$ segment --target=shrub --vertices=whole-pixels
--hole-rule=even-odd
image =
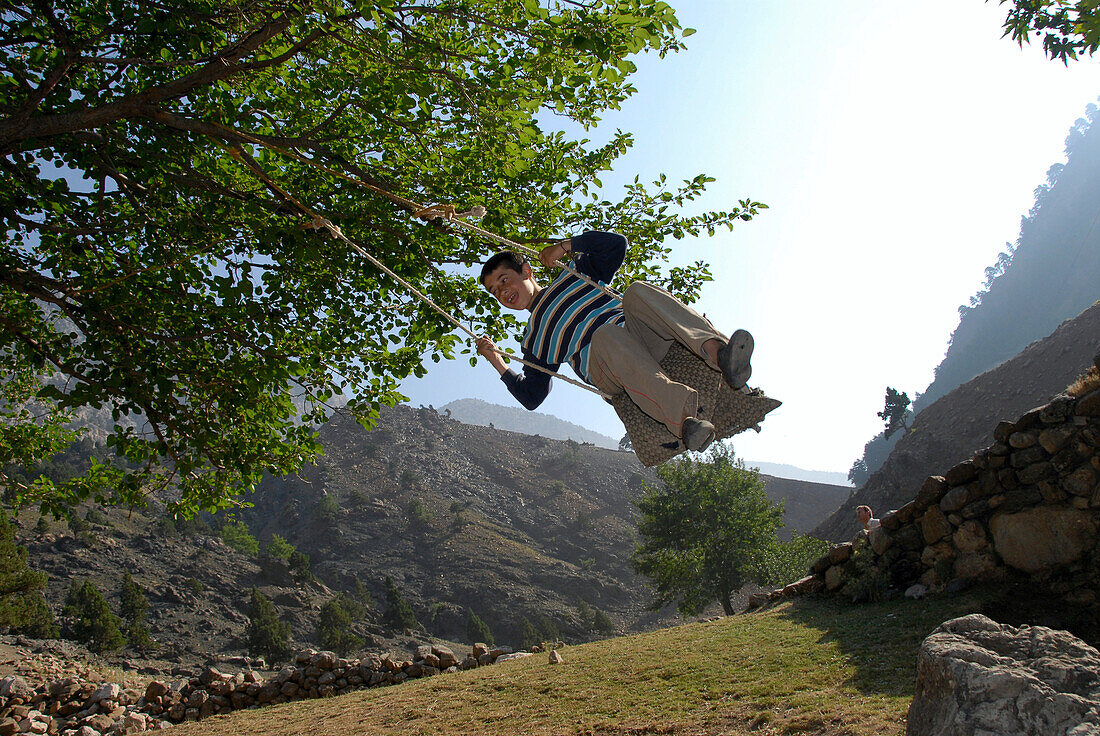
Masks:
[[[387,609],[383,616],[383,622],[395,629],[402,630],[419,628],[419,624],[411,607],[403,597],[401,592],[392,577],[387,576],[384,581],[387,603]]]
[[[828,543],[810,536],[797,534],[785,542],[778,542],[758,551],[755,564],[751,567],[748,577],[758,584],[766,586],[782,586],[798,580],[807,575],[811,564],[817,559],[829,551]]]
[[[89,524],[105,526],[110,524],[108,517],[101,511],[95,508],[90,508],[86,513],[84,518]]]
[[[47,534],[50,530],[50,525],[45,516],[40,516],[34,528],[35,533],[38,535]]]
[[[326,495],[321,498],[316,505],[314,515],[316,519],[330,523],[336,520],[339,509],[339,504],[333,495]]]
[[[295,549],[288,558],[288,563],[291,571],[295,578],[300,581],[307,581],[314,578],[310,570],[310,559],[309,555],[299,550]]]
[[[615,632],[615,627],[613,622],[607,614],[596,607],[593,611],[590,628],[600,634],[609,635]]]
[[[889,575],[875,565],[875,556],[868,547],[854,549],[850,564],[853,572],[841,590],[842,594],[850,597],[852,601],[857,603],[868,602],[875,602],[885,600],[891,587],[891,583]]]
[[[176,520],[176,526],[181,534],[185,536],[200,535],[209,535],[213,529],[205,518],[197,514],[195,517],[189,519],[183,518]]]
[[[156,533],[161,537],[165,539],[175,538],[179,534],[176,523],[170,517],[163,517],[156,522],[155,527]]]
[[[259,553],[259,542],[251,533],[247,525],[241,520],[227,522],[221,529],[221,537],[227,546],[243,554],[254,556]]]
[[[71,584],[63,614],[72,620],[71,627],[72,637],[87,646],[90,651],[97,653],[119,649],[127,642],[118,629],[118,618],[111,612],[106,600],[90,580],[79,582],[74,580]]]
[[[408,516],[411,523],[419,525],[426,525],[430,523],[432,519],[432,515],[430,511],[424,503],[415,497],[409,503],[407,509]]]
[[[289,655],[289,627],[280,620],[272,602],[254,586],[251,590],[249,609],[249,622],[246,633],[248,651],[251,656],[262,656],[270,663],[276,663],[285,660]]]
[[[37,638],[55,638],[58,633],[53,617],[45,601],[42,591],[47,581],[47,576],[43,573],[31,570],[26,563],[27,551],[15,542],[14,530],[8,520],[6,512],[0,509],[0,628],[7,627],[13,632]]]
[[[468,616],[466,626],[466,632],[467,640],[471,643],[485,643],[491,647],[494,643],[494,638],[489,627],[472,609],[468,609]]]
[[[81,532],[86,531],[90,528],[90,524],[85,520],[73,515],[67,518],[67,525],[69,529],[75,536]]]
[[[205,590],[205,585],[198,578],[190,577],[185,582],[186,587],[195,595],[201,595]]]

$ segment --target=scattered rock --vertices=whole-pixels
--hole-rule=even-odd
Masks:
[[[904,595],[908,599],[918,600],[924,597],[927,593],[928,589],[925,585],[919,584],[914,584],[905,590]]]

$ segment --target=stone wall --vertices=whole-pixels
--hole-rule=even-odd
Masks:
[[[1014,422],[1001,422],[993,432],[994,443],[940,476],[928,477],[912,501],[882,517],[880,526],[830,550],[813,565],[807,577],[780,590],[758,596],[750,605],[754,607],[792,595],[821,592],[845,593],[858,600],[902,590],[911,597],[947,589],[963,588],[972,583],[1002,580],[1011,575],[1025,576],[1074,607],[1100,609],[1100,391],[1095,385],[1099,361],[1086,390],[1080,397],[1064,394],[1028,412]]]
[[[461,661],[447,646],[420,646],[412,660],[395,658],[387,654],[351,660],[337,657],[334,653],[309,650],[298,654],[292,664],[266,680],[253,670],[229,674],[208,666],[199,677],[171,682],[154,680],[141,691],[110,683],[91,683],[74,677],[33,686],[17,675],[0,679],[0,736],[35,734],[74,736],[100,736],[158,730],[183,721],[197,720],[216,714],[296,700],[334,696],[355,689],[399,684],[407,680],[478,667],[531,655],[527,652],[513,652],[505,648],[492,649],[477,643]]]

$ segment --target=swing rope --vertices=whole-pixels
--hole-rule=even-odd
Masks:
[[[339,227],[300,201],[269,178],[261,167],[238,147],[223,144],[230,156],[237,160],[267,187],[294,205],[312,219],[306,227],[324,230],[331,236],[351,248],[377,268],[388,275],[449,322],[476,341],[480,337],[405,279],[393,271],[358,244],[344,235]],[[368,183],[317,165],[328,173],[350,180],[372,191],[382,194],[391,200],[413,210],[430,216],[435,212],[438,216],[466,226],[497,242],[528,252],[534,252],[529,248],[456,218],[453,206],[430,208],[422,207],[411,201]],[[513,355],[494,346],[494,351],[506,358],[517,362],[595,393],[608,400],[610,396],[592,386]],[[258,145],[263,145],[309,165],[315,165],[304,157],[265,144],[261,141],[255,140]],[[577,275],[613,296],[618,296],[582,274]],[[572,271],[570,267],[559,264]]]
[[[439,205],[425,206],[386,189],[345,173],[330,168],[296,152],[280,147],[248,134],[214,123],[217,128],[225,131],[228,135],[267,149],[298,162],[371,191],[410,211],[414,217],[427,220],[442,219],[454,223],[503,246],[517,250],[538,260],[539,252],[526,245],[509,239],[462,219],[466,215],[484,216],[485,208],[479,205],[464,213],[456,213],[454,205]],[[578,271],[567,263],[556,261],[552,264],[570,272],[594,288],[611,297],[621,299],[618,292]],[[277,191],[305,211],[310,211],[276,186]],[[248,166],[257,176],[263,173],[255,163]],[[239,150],[217,141],[230,150]],[[262,180],[268,181],[266,176],[262,176]]]

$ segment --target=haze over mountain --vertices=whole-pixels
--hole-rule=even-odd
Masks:
[[[992,431],[999,421],[1012,419],[1035,407],[1043,404],[1062,391],[1090,366],[1100,346],[1100,305],[1099,301],[1073,319],[1062,324],[1051,335],[1033,343],[1009,360],[959,386],[917,414],[910,429],[899,438],[895,448],[881,468],[833,514],[812,532],[815,537],[844,542],[857,532],[854,510],[857,505],[868,504],[878,514],[898,508],[914,498],[922,483],[929,475],[940,474],[993,442]]]
[[[920,412],[965,382],[1015,356],[1029,344],[1047,336],[1064,321],[1075,318],[1100,298],[1100,208],[1097,201],[1100,190],[1100,108],[1090,103],[1085,117],[1077,120],[1070,130],[1065,143],[1066,162],[1051,165],[1045,182],[1036,188],[1034,205],[1022,219],[1017,242],[1006,244],[997,261],[986,269],[984,287],[959,309],[960,321],[949,340],[945,356],[935,370],[933,382],[914,399],[914,411]],[[858,486],[883,464],[897,438],[886,440],[881,434],[866,444],[863,460],[868,468],[856,480]],[[913,395],[912,387],[894,386]]]
[[[618,450],[619,446],[618,440],[549,414],[529,411],[521,408],[500,405],[473,398],[466,398],[452,401],[440,408],[440,412],[460,422],[480,426],[491,426],[499,429],[550,438],[593,444],[599,447]]]
[[[440,412],[463,423],[496,428],[525,434],[592,444],[609,449],[619,449],[618,440],[549,414],[500,405],[473,398],[454,400],[440,408]],[[758,468],[763,475],[821,484],[845,486],[850,485],[844,473],[809,470],[786,464],[761,462],[745,459],[746,466]]]

